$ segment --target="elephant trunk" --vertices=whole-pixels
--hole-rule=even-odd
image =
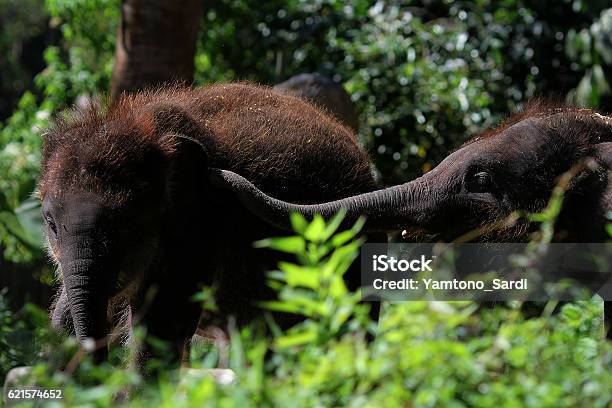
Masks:
[[[103,360],[106,356],[106,348],[103,341],[108,333],[107,311],[110,295],[110,291],[116,275],[105,261],[108,255],[94,251],[95,240],[80,236],[76,243],[71,246],[72,250],[68,252],[61,262],[63,278],[67,299],[76,337],[82,345],[86,338],[97,341],[94,355],[97,360]]]
[[[215,187],[231,190],[236,197],[253,213],[265,221],[282,229],[291,230],[289,216],[290,212],[298,212],[310,219],[316,214],[320,214],[325,218],[329,218],[341,210],[346,211],[345,224],[353,223],[359,216],[365,216],[367,221],[365,230],[370,232],[399,230],[409,225],[417,226],[427,223],[427,219],[434,213],[430,203],[436,202],[431,197],[440,194],[440,188],[433,190],[430,176],[426,175],[408,183],[321,204],[305,205],[290,203],[271,197],[260,190],[249,181],[237,174],[227,170],[211,169],[210,176],[211,184]]]

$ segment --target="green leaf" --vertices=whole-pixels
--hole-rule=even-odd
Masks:
[[[23,241],[27,241],[27,236],[20,223],[19,220],[15,214],[7,211],[2,211],[0,214],[0,222],[5,226],[9,233]]]
[[[294,305],[299,308],[299,314],[309,317],[316,315],[325,315],[327,311],[326,306],[320,301],[315,292],[303,289],[295,289],[287,286],[280,294],[281,301]]]
[[[245,366],[245,362],[244,349],[240,335],[240,333],[233,318],[230,318],[228,325],[230,337],[230,345],[229,349],[230,353],[230,368],[238,374],[240,374]]]
[[[32,247],[40,249],[42,248],[42,238],[39,239],[35,236],[31,236],[29,232],[25,230],[18,216],[14,213],[6,211],[2,211],[0,214],[0,223],[3,224],[9,233],[24,243]]]
[[[349,319],[353,312],[354,306],[353,304],[349,304],[341,307],[338,309],[332,318],[332,329],[337,330]]]
[[[303,234],[308,226],[308,222],[305,217],[301,214],[297,212],[292,212],[290,215],[290,220],[292,227],[294,231],[300,234]]]
[[[304,232],[304,236],[307,240],[315,242],[322,242],[323,235],[325,228],[325,222],[323,218],[320,214],[316,214],[312,222],[308,226]]]
[[[277,338],[274,343],[276,347],[281,348],[286,348],[304,345],[313,342],[317,337],[317,332],[313,329],[307,328],[306,330],[296,333],[290,334]]]
[[[25,233],[29,238],[28,243],[36,248],[40,249],[44,248],[44,240],[43,221],[40,204],[39,200],[34,198],[28,198],[17,208],[15,209],[15,213]]]
[[[346,214],[346,209],[342,208],[328,223],[325,229],[322,234],[321,241],[327,241],[337,230],[340,226]]]
[[[279,268],[286,273],[284,277],[288,285],[295,287],[301,286],[310,289],[317,290],[320,286],[318,269],[313,267],[301,266],[286,262],[279,262]]]
[[[259,248],[268,248],[288,253],[296,254],[304,252],[305,248],[305,242],[303,238],[299,236],[293,236],[289,237],[282,237],[266,239],[254,242],[254,247]]]
[[[269,271],[267,275],[269,277],[268,278],[283,282],[285,281],[285,273],[281,271],[275,270],[273,271]]]
[[[582,357],[587,359],[591,359],[595,358],[598,354],[598,345],[596,340],[592,338],[584,337],[578,341],[577,352],[582,355]]]
[[[358,218],[358,219],[351,229],[355,234],[360,233],[363,228],[365,224],[366,220],[365,217],[362,216]]]
[[[328,278],[335,274],[342,276],[348,269],[358,254],[359,247],[363,244],[364,240],[360,239],[352,242],[342,247],[336,249],[322,267],[322,273],[324,278]]]
[[[351,240],[358,234],[352,230],[347,230],[334,235],[331,241],[333,247],[339,247]]]
[[[263,308],[268,310],[296,314],[301,314],[301,309],[296,305],[285,302],[275,301],[267,301],[265,302],[259,302],[258,305]]]
[[[348,289],[345,283],[342,275],[334,276],[330,285],[330,290],[329,292],[332,297],[338,299],[342,298],[346,294],[348,293]],[[350,267],[350,262],[349,265]]]

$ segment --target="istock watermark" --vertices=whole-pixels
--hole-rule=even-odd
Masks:
[[[493,301],[516,300],[545,301],[550,299],[563,300],[587,300],[596,294],[607,300],[612,300],[612,243],[551,244],[543,245],[512,243],[487,244],[367,244],[362,247],[361,258],[362,296],[364,300],[470,300]]]
[[[386,271],[399,271],[403,272],[407,271],[411,271],[415,272],[420,271],[427,271],[432,272],[430,265],[435,257],[428,259],[422,254],[420,259],[414,259],[410,260],[400,259],[399,260],[392,256],[382,255],[373,255],[373,271],[385,272]]]

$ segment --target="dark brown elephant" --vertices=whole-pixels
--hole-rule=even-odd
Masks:
[[[201,311],[200,306],[191,300],[202,284],[218,286],[217,299],[220,316],[235,315],[240,323],[261,315],[254,302],[273,296],[265,284],[264,272],[274,267],[277,259],[271,253],[252,248],[253,241],[282,233],[278,229],[249,212],[229,191],[212,186],[209,181],[209,167],[227,169],[244,175],[259,189],[287,201],[307,204],[337,199],[374,190],[376,186],[367,156],[348,129],[302,100],[267,88],[243,84],[209,86],[193,90],[179,89],[125,96],[107,110],[96,106],[67,116],[45,134],[42,175],[39,187],[50,252],[58,265],[58,276],[61,286],[52,314],[53,324],[75,333],[79,340],[106,338],[116,320],[129,320],[131,316],[140,315],[150,334],[174,344],[168,359],[178,362],[179,353],[195,331]],[[349,277],[349,285],[356,289],[359,282],[359,275]],[[103,359],[107,349],[101,346],[96,354]]]
[[[451,154],[429,173],[407,183],[322,204],[300,205],[271,197],[258,190],[239,175],[220,170],[212,174],[213,183],[231,190],[252,211],[277,226],[287,228],[289,211],[297,211],[309,216],[318,213],[328,217],[342,209],[348,210],[347,223],[362,215],[367,217],[366,229],[373,231],[404,231],[404,238],[410,240],[434,239],[445,242],[468,239],[492,242],[523,241],[536,226],[530,223],[527,217],[509,218],[515,212],[530,213],[542,211],[546,207],[554,187],[562,182],[565,189],[562,211],[556,220],[555,242],[606,242],[609,238],[605,228],[612,210],[612,118],[603,116],[590,110],[565,107],[557,108],[534,105],[498,128],[468,142]],[[606,305],[606,314],[609,321],[611,313],[609,301]]]

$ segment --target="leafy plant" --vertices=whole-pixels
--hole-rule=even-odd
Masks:
[[[344,213],[340,212],[327,224],[319,214],[309,224],[301,214],[295,213],[291,215],[291,223],[298,236],[274,238],[256,242],[256,247],[269,248],[295,255],[299,263],[281,262],[278,270],[269,273],[269,285],[279,293],[279,300],[266,302],[261,305],[271,310],[300,315],[308,319],[305,323],[295,327],[273,341],[276,347],[284,348],[308,344],[321,344],[338,337],[345,332],[367,327],[367,308],[359,303],[361,296],[359,292],[350,293],[345,283],[344,276],[358,256],[358,250],[364,239],[357,237],[363,225],[364,219],[359,220],[351,229],[335,234],[343,221]],[[352,319],[352,325],[346,324]]]
[[[481,308],[473,302],[437,302],[415,301],[386,304],[373,340],[366,339],[373,328],[365,307],[357,303],[358,293],[347,291],[341,279],[347,267],[355,258],[360,240],[357,236],[361,224],[339,233],[340,214],[327,224],[319,216],[309,223],[299,216],[292,216],[296,236],[265,240],[257,245],[296,255],[296,263],[282,262],[277,271],[270,272],[270,283],[279,293],[279,301],[267,304],[271,309],[301,314],[306,319],[285,333],[271,323],[272,337],[257,324],[240,328],[229,322],[229,366],[235,374],[235,381],[218,384],[209,372],[198,370],[170,372],[156,382],[143,382],[138,374],[121,362],[127,354],[115,352],[110,364],[94,366],[88,356],[76,350],[74,340],[49,339],[35,344],[37,350],[30,354],[19,353],[21,345],[15,336],[24,335],[30,324],[20,322],[0,305],[0,331],[9,336],[0,336],[1,356],[11,356],[1,361],[3,370],[18,364],[40,359],[40,351],[53,346],[53,356],[64,355],[67,363],[58,364],[59,357],[36,364],[30,379],[50,389],[62,388],[64,397],[62,401],[49,402],[48,406],[107,406],[112,403],[127,406],[345,406],[364,407],[397,406],[432,407],[436,406],[469,407],[517,406],[526,407],[606,407],[612,404],[612,396],[608,391],[612,386],[612,344],[601,337],[602,301],[567,303],[560,312],[526,319],[518,305],[494,308]],[[215,367],[218,361],[217,350],[212,346],[205,352],[192,356],[192,367],[206,369]],[[45,330],[45,321],[25,314],[18,317],[41,330]],[[138,328],[134,335],[142,340],[146,332]],[[207,289],[198,302],[211,295]],[[294,275],[299,268],[304,275]]]

